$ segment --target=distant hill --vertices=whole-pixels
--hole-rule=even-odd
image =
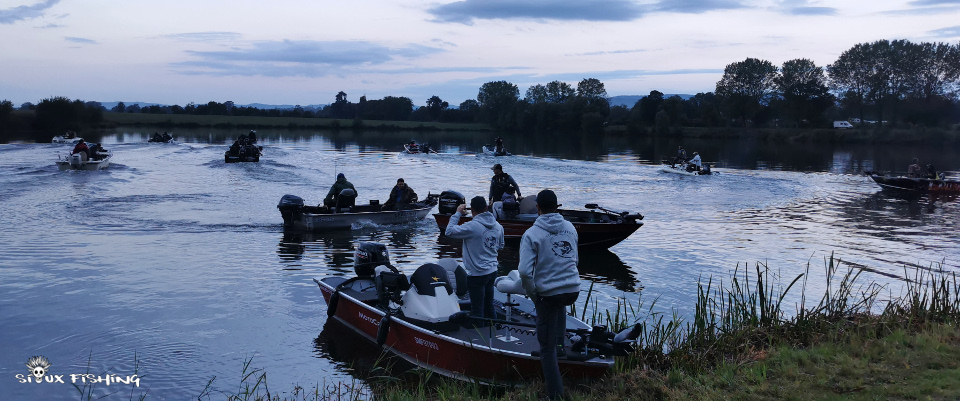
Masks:
[[[640,99],[647,95],[623,95],[621,96],[614,96],[609,98],[610,106],[616,106],[621,105],[627,107],[628,109],[633,107]],[[664,98],[668,98],[674,96],[679,96],[685,100],[693,97],[695,95],[681,94],[664,94]]]

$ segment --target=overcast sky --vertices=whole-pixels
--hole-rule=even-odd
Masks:
[[[777,65],[794,58],[807,58],[824,67],[855,44],[883,39],[960,42],[960,0],[855,0],[833,1],[801,0],[470,0],[458,1],[372,0],[331,1],[263,0],[167,0],[163,1],[59,0],[0,0],[0,99],[12,100],[16,106],[54,96],[100,101],[138,101],[171,104],[218,102],[286,104],[324,104],[333,102],[337,91],[347,92],[349,101],[405,95],[421,106],[434,94],[454,105],[475,97],[484,82],[505,80],[518,85],[522,96],[529,86],[559,80],[575,85],[584,77],[602,80],[609,95],[643,95],[652,90],[682,94],[713,91],[725,65],[751,57],[765,59]]]

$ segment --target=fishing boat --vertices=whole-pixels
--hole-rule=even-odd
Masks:
[[[712,175],[715,173],[710,169],[709,165],[705,164],[703,170],[691,170],[688,168],[688,164],[684,163],[678,164],[671,164],[665,163],[661,165],[660,169],[662,172],[682,175],[693,176],[708,175]]]
[[[53,136],[51,143],[57,143],[76,144],[83,140],[83,138],[77,136],[74,132],[70,131],[63,135],[59,136]]]
[[[960,180],[951,179],[947,179],[941,174],[936,178],[917,178],[874,174],[870,174],[871,179],[884,189],[889,190],[921,194],[923,193],[940,194],[953,194],[960,193]]]
[[[55,162],[60,170],[77,170],[94,171],[107,168],[110,164],[112,156],[112,152],[105,150],[96,152],[97,156],[92,159],[85,159],[83,155],[79,153],[75,154],[62,155],[58,154],[58,160]]]
[[[611,210],[595,204],[587,204],[584,210],[558,209],[558,213],[573,224],[578,234],[578,248],[583,249],[607,249],[619,243],[631,235],[643,225],[643,216],[638,213],[631,213]],[[505,241],[519,241],[525,231],[533,225],[538,215],[536,209],[536,196],[528,196],[515,203],[516,209],[512,211],[510,206],[495,201],[491,208],[498,222],[503,226]],[[439,198],[439,212],[433,215],[442,234],[458,205],[466,202],[463,195],[455,191],[444,191]],[[470,221],[472,217],[464,216],[459,219],[460,224]]]
[[[454,379],[491,384],[518,384],[542,377],[535,327],[536,312],[532,302],[524,298],[517,271],[497,279],[494,304],[498,316],[494,319],[470,318],[465,271],[454,259],[443,259],[419,266],[409,277],[390,264],[387,248],[383,244],[367,242],[358,245],[354,254],[355,277],[330,276],[316,281],[327,304],[327,316],[348,327],[350,331],[414,365]],[[568,314],[559,365],[564,376],[573,379],[592,379],[606,374],[614,365],[614,357],[630,354],[641,330],[638,324],[614,334],[602,326],[591,326]]]
[[[372,200],[366,205],[355,205],[356,192],[350,189],[345,189],[338,198],[339,204],[333,207],[323,206],[308,206],[304,205],[303,199],[294,195],[284,195],[277,206],[284,221],[284,226],[299,229],[318,232],[322,231],[350,229],[357,225],[368,223],[379,225],[401,224],[424,219],[438,202],[438,195],[428,194],[426,199],[420,202],[398,205],[397,210],[384,210],[378,200]]]
[[[414,142],[411,142],[403,145],[404,150],[403,153],[412,154],[422,154],[439,153],[431,148],[430,145],[425,143],[421,145],[419,145]]]
[[[503,148],[498,152],[495,147],[488,145],[484,145],[482,148],[482,154],[490,156],[511,156],[512,154],[508,152]]]
[[[231,148],[225,151],[224,158],[225,163],[252,162],[259,162],[260,157],[263,149],[262,146],[258,146],[253,144],[239,144],[235,143]]]

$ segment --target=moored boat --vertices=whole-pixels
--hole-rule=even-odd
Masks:
[[[386,247],[376,243],[360,243],[355,250],[355,278],[327,277],[316,281],[327,304],[327,318],[337,320],[365,339],[415,365],[447,377],[484,383],[515,384],[542,377],[541,364],[535,352],[539,350],[535,329],[535,311],[532,302],[523,297],[516,270],[506,277],[498,278],[495,294],[496,319],[476,319],[468,316],[469,300],[466,289],[466,273],[454,259],[444,259],[418,267],[409,277],[390,265]],[[602,376],[614,366],[614,357],[631,353],[640,328],[635,325],[615,334],[600,326],[592,327],[568,314],[563,344],[564,356],[557,361],[565,378],[586,379]]]
[[[869,177],[884,189],[903,192],[945,194],[960,193],[960,180],[946,179],[941,176],[941,178],[917,178],[898,176],[871,174]]]
[[[619,243],[631,235],[642,226],[643,215],[610,210],[594,204],[587,204],[584,210],[558,209],[558,213],[573,224],[578,233],[578,247],[582,249],[607,249]],[[506,240],[518,241],[526,230],[533,225],[537,217],[536,196],[527,196],[516,203],[516,210],[509,210],[509,205],[505,207],[499,202],[495,202],[491,209],[498,221],[504,228],[504,236]],[[440,205],[439,212],[433,215],[442,234],[458,205],[465,202],[463,195],[455,191],[446,191],[441,193],[439,201]],[[458,222],[462,224],[471,220],[470,216],[462,216]]]
[[[355,205],[352,200],[337,207],[313,206],[304,206],[303,199],[293,195],[285,195],[281,198],[278,208],[284,221],[284,226],[311,231],[321,231],[349,229],[358,224],[370,223],[380,225],[401,224],[424,219],[437,204],[438,195],[428,194],[424,201],[403,205],[399,205],[398,210],[383,210],[382,205],[377,201],[371,201],[366,205]],[[355,193],[351,190],[344,190],[352,192],[355,199]]]

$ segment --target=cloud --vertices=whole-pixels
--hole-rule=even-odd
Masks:
[[[48,29],[59,28],[66,27],[63,25],[56,24],[52,23],[49,23],[49,24],[42,26],[36,27],[36,29]]]
[[[436,48],[419,45],[410,45],[399,48],[391,48],[370,42],[362,41],[285,41],[258,42],[247,48],[237,48],[221,51],[187,51],[189,55],[198,56],[200,60],[175,63],[174,66],[189,68],[184,73],[198,74],[213,73],[222,73],[238,75],[290,76],[319,76],[328,75],[339,67],[351,67],[381,65],[400,58],[417,58],[444,51]]]
[[[234,32],[194,32],[192,33],[184,33],[165,35],[163,37],[179,41],[200,42],[231,41],[238,40],[242,37],[242,34]]]
[[[464,0],[437,6],[426,11],[435,17],[434,22],[450,22],[471,25],[475,19],[522,19],[545,20],[595,21],[628,21],[640,18],[644,12],[644,7],[632,1],[625,0]]]
[[[75,37],[65,37],[64,39],[70,42],[82,44],[100,44],[97,41],[85,38]]]
[[[699,14],[717,10],[723,10],[747,8],[747,6],[736,0],[662,0],[651,6],[653,11],[695,14]]]
[[[947,38],[960,37],[960,26],[955,26],[951,27],[947,27],[934,30],[928,31],[929,34],[933,36],[943,38]]]
[[[837,15],[837,9],[830,7],[792,7],[794,8],[789,8],[782,11],[783,13],[791,15],[807,16],[826,15]]]
[[[60,0],[46,0],[31,6],[19,6],[2,10],[0,10],[0,24],[12,24],[19,21],[35,18],[43,16],[46,10],[52,7],[60,2]]]
[[[622,50],[600,51],[575,54],[573,55],[578,56],[595,56],[600,55],[621,54],[640,53],[645,52],[652,51],[648,49],[631,49],[629,50]]]
[[[909,2],[910,8],[886,11],[882,14],[905,15],[929,15],[954,12],[960,9],[960,0],[915,0]]]

